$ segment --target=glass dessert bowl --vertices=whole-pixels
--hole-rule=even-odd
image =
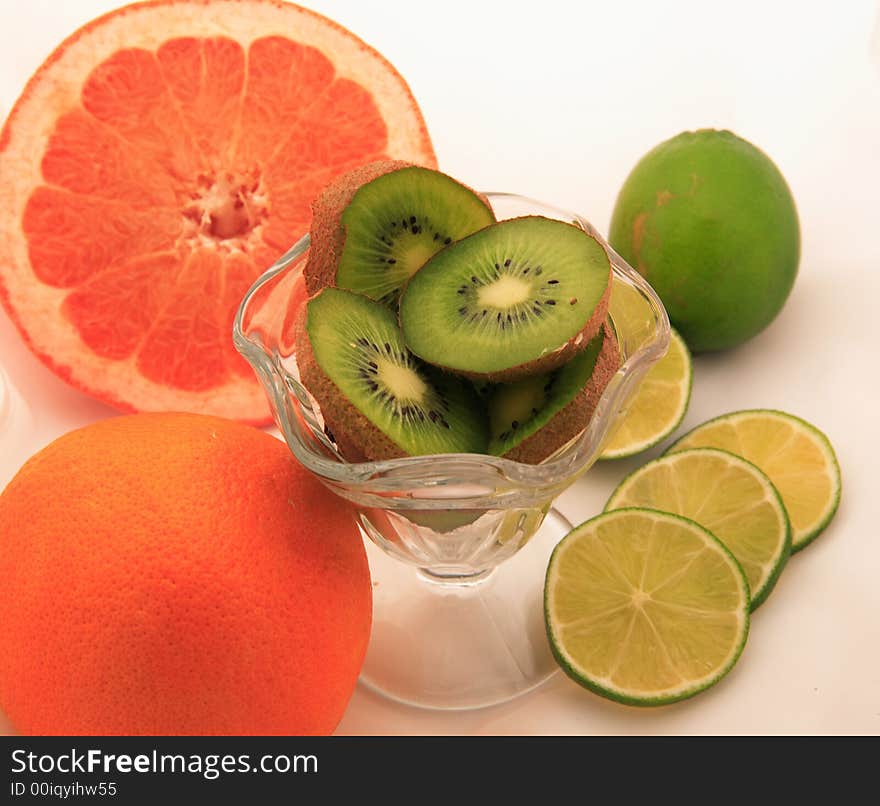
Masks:
[[[296,459],[334,492],[354,504],[360,530],[365,537],[373,584],[373,627],[360,681],[390,698],[421,707],[467,709],[499,703],[533,689],[557,670],[544,632],[543,585],[549,554],[572,525],[551,506],[555,498],[590,468],[648,369],[668,349],[669,323],[660,300],[646,282],[614,252],[588,222],[580,216],[513,194],[487,193],[498,220],[536,214],[573,223],[599,239],[612,259],[613,287],[609,318],[618,340],[622,364],[606,388],[586,429],[542,464],[532,465],[481,454],[444,454],[359,463],[345,462],[326,432],[320,410],[299,380],[294,344],[295,323],[307,297],[302,272],[310,246],[307,234],[256,281],[241,303],[234,321],[234,342],[264,386],[278,426]]]

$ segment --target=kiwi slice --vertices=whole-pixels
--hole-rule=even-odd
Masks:
[[[319,403],[326,424],[343,457],[352,461],[375,460],[422,454],[485,452],[488,440],[487,423],[473,391],[467,383],[426,366],[407,351],[393,312],[383,304],[346,290],[326,288],[307,303],[305,321],[297,330],[297,362],[302,382]]]
[[[426,261],[444,247],[493,223],[496,219],[487,201],[459,182],[438,171],[397,162],[372,163],[346,175],[326,189],[314,206],[313,249],[305,274],[312,289],[330,285],[355,291],[376,300],[396,304],[401,288]]]
[[[575,437],[588,425],[600,397],[620,363],[618,344],[610,328],[605,326],[573,360],[551,373],[528,377],[511,384],[500,384],[494,387],[488,400],[490,427],[489,453],[528,463],[537,463],[548,457]]]
[[[527,216],[494,224],[438,252],[411,278],[400,300],[400,321],[407,346],[426,362],[461,373],[474,380],[509,381],[559,367],[583,349],[600,328],[606,316],[611,286],[611,264],[603,245],[577,226],[538,216]]]

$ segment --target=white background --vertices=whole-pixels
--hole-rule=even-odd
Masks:
[[[797,2],[559,2],[520,3],[449,0],[430,9],[413,3],[312,0],[308,6],[335,19],[382,52],[406,77],[423,110],[443,169],[478,189],[516,191],[581,212],[605,232],[617,190],[635,161],[651,147],[686,128],[729,127],[773,157],[791,185],[800,213],[804,251],[797,283],[785,309],[770,329],[735,351],[697,359],[692,403],[684,428],[729,410],[747,407],[781,407],[814,422],[832,438],[844,473],[844,496],[837,519],[819,540],[791,561],[772,596],[755,615],[748,644],[738,666],[719,686],[686,703],[645,711],[607,703],[559,675],[538,691],[505,705],[469,713],[428,712],[397,706],[359,687],[338,733],[660,733],[880,733],[880,505],[877,494],[880,390],[880,39],[878,6],[871,0],[851,0],[833,5]],[[0,486],[6,482],[26,457],[63,432],[113,413],[62,384],[29,354],[0,310],[0,365],[11,379],[15,404],[0,438]],[[5,115],[31,73],[60,40],[90,18],[117,5],[113,0],[0,0],[0,113]],[[614,485],[642,459],[598,466],[561,498],[560,509],[576,523],[598,512]]]

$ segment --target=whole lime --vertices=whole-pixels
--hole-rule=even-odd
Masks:
[[[658,145],[639,161],[626,180],[618,196],[612,216],[609,240],[616,251],[647,279],[664,302],[671,320],[693,352],[728,349],[745,341],[766,327],[778,315],[794,284],[800,255],[800,238],[797,211],[788,184],[771,159],[756,147],[731,132],[706,129],[683,133]]]

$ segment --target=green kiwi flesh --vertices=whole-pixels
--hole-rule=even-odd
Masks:
[[[307,303],[305,325],[297,335],[297,362],[302,382],[318,402],[331,435],[345,458],[355,461],[374,460],[423,454],[485,452],[488,440],[486,419],[471,387],[464,381],[441,373],[417,360],[405,346],[393,311],[384,304],[346,290],[327,287]]]
[[[443,173],[418,166],[410,166],[389,172],[361,186],[343,212],[340,220],[344,229],[344,244],[336,270],[335,285],[384,302],[395,303],[402,287],[425,262],[444,247],[495,222],[495,217],[489,205],[473,191]]]
[[[424,361],[478,380],[509,381],[559,367],[583,349],[601,327],[606,315],[611,285],[611,262],[602,244],[579,227],[536,215],[504,221],[479,231],[438,252],[409,281],[400,299],[400,320],[407,346]]]
[[[611,330],[606,326],[588,344],[587,348],[562,367],[549,373],[528,377],[511,384],[499,384],[492,389],[487,402],[490,425],[489,453],[523,462],[536,463],[545,459],[580,433],[588,424],[602,393],[619,366],[619,348]]]

